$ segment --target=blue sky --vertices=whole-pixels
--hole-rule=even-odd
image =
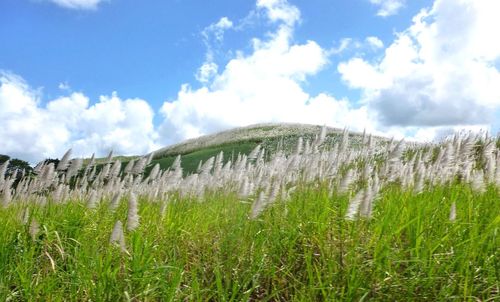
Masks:
[[[85,10],[65,9],[48,1],[18,0],[5,0],[0,3],[0,33],[7,41],[0,50],[0,69],[9,70],[20,75],[33,87],[43,87],[43,99],[47,100],[62,95],[58,84],[67,83],[74,91],[84,91],[94,102],[100,95],[118,91],[122,97],[139,97],[148,100],[154,108],[159,108],[165,99],[175,97],[181,84],[186,83],[197,84],[194,73],[203,62],[206,48],[201,38],[201,33],[205,27],[224,16],[236,21],[245,18],[255,6],[255,1],[234,1],[222,0],[210,1],[188,0],[166,1],[145,1],[139,6],[135,0],[115,0],[104,2],[95,10]],[[325,47],[335,47],[341,39],[350,37],[362,39],[368,36],[376,36],[389,43],[393,38],[393,32],[401,31],[410,25],[412,16],[428,1],[412,1],[413,5],[407,4],[398,15],[383,19],[376,15],[377,7],[365,0],[345,1],[317,0],[290,1],[302,11],[302,22],[296,28],[295,41],[300,42],[312,40]],[[264,35],[269,29],[264,19],[242,31],[228,33],[220,50],[225,51],[239,49],[248,50],[251,37]],[[350,92],[340,85],[332,86],[334,80],[339,81],[333,64],[306,87],[314,92],[343,90],[346,95]]]
[[[115,0],[1,0],[0,5],[0,77],[0,116],[4,121],[0,128],[0,152],[35,161],[48,156],[56,157],[71,146],[78,155],[86,156],[93,152],[104,154],[111,149],[123,154],[140,154],[189,138],[233,127],[262,122],[298,122],[322,124],[420,140],[430,140],[460,129],[484,129],[496,132],[499,126],[497,113],[500,102],[499,67],[500,48],[495,33],[499,5],[493,0],[464,1],[440,0],[407,1],[403,0],[357,0],[347,1],[313,0],[202,1],[188,0],[154,1]]]

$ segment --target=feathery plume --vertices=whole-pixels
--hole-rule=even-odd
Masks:
[[[29,233],[32,239],[32,240],[36,240],[39,232],[40,230],[40,226],[37,221],[33,218],[32,219],[29,228]]]
[[[97,206],[98,194],[96,190],[92,190],[90,193],[89,198],[88,196],[87,208],[91,209],[95,209]]]
[[[61,160],[59,162],[56,169],[58,171],[66,170],[68,166],[70,157],[72,152],[72,151],[71,147],[63,156]]]
[[[0,186],[2,185],[5,179],[5,177],[9,163],[10,163],[10,159],[4,162],[4,163],[0,165]]]
[[[135,164],[135,160],[131,159],[133,160],[130,160],[127,164],[124,169],[124,173],[127,174],[131,173],[133,168]]]
[[[79,158],[78,158],[71,160],[69,167],[66,173],[66,178],[68,182],[73,176],[77,175],[78,171],[82,168],[83,163],[83,159]]]
[[[449,218],[450,221],[453,222],[456,220],[456,204],[454,201],[451,205],[450,209]]]
[[[143,173],[144,170],[146,166],[148,159],[147,157],[143,157],[139,159],[134,165],[131,172],[132,174],[136,174],[137,175]]]
[[[476,170],[472,177],[472,186],[473,190],[480,193],[484,193],[486,189],[486,187],[484,181],[484,174],[482,170]]]
[[[118,208],[120,202],[121,196],[121,192],[119,191],[114,194],[110,204],[110,208],[113,212],[114,211]]]
[[[260,144],[256,146],[251,152],[248,156],[249,157],[247,158],[252,160],[256,159],[259,154],[261,149],[261,145]]]
[[[128,209],[127,224],[127,228],[130,232],[131,231],[135,230],[139,225],[138,204],[136,195],[132,192],[131,191],[129,198]]]
[[[346,215],[346,219],[350,220],[354,220],[359,211],[360,205],[363,200],[364,194],[364,190],[359,190],[356,195],[350,200]]]
[[[352,169],[349,169],[346,173],[344,177],[342,179],[339,186],[339,193],[345,193],[348,191],[349,187],[352,183],[354,180],[354,173]]]
[[[151,171],[149,175],[149,177],[151,180],[155,180],[158,176],[160,171],[160,164],[158,163],[156,163]]]
[[[253,219],[257,218],[264,209],[267,204],[266,196],[264,191],[261,191],[259,194],[258,198],[256,199],[252,205],[251,211],[250,218]]]
[[[116,160],[113,164],[111,168],[109,177],[111,178],[115,178],[119,176],[121,171],[121,162],[120,160]]]
[[[327,132],[327,128],[324,124],[324,126],[322,126],[320,134],[315,142],[316,147],[317,146],[321,146],[325,141]]]
[[[371,186],[368,186],[364,191],[363,198],[360,207],[360,216],[367,218],[370,218],[372,215],[373,203],[374,195]]]
[[[299,137],[297,143],[296,147],[296,151],[295,153],[296,155],[300,155],[302,153],[303,149],[303,138],[301,137]]]
[[[123,252],[127,252],[125,240],[125,236],[124,235],[122,222],[119,219],[115,224],[110,237],[110,243],[112,244],[116,244],[120,247]]]
[[[113,156],[113,150],[111,150],[108,155],[105,161],[106,164],[110,164],[112,162]]]
[[[4,185],[4,187],[3,191],[1,204],[3,208],[7,208],[11,202],[12,198],[12,192],[11,194],[10,184],[7,186]]]

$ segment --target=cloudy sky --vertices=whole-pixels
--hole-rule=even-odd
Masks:
[[[233,127],[263,122],[294,122],[318,124],[417,140],[431,140],[461,129],[484,129],[496,134],[500,127],[500,41],[498,37],[500,0],[356,0],[344,1],[322,0],[164,0],[0,0],[0,153],[35,162],[46,157],[60,157],[70,146],[76,155],[105,154],[112,149],[118,154],[142,154],[179,141]]]

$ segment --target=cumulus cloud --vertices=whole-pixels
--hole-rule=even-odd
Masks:
[[[377,11],[377,15],[382,17],[386,17],[397,14],[400,9],[405,6],[405,0],[370,0],[371,3],[379,7],[379,10]]]
[[[228,62],[220,73],[213,72],[213,78],[201,88],[195,90],[188,84],[183,85],[175,100],[165,102],[160,110],[165,119],[160,128],[165,144],[232,127],[262,122],[295,122],[330,125],[340,127],[350,125],[352,129],[362,129],[371,125],[368,119],[366,108],[354,108],[348,100],[339,100],[325,93],[313,96],[304,91],[302,87],[309,76],[316,74],[328,64],[328,53],[313,40],[300,44],[292,43],[294,26],[300,19],[300,13],[297,8],[284,1],[276,0],[258,0],[257,9],[267,16],[268,20],[278,25],[274,32],[269,33],[268,38],[264,40],[256,38],[252,40],[253,49],[249,55],[237,51],[237,56]],[[207,68],[211,72],[215,70]]]
[[[64,8],[79,10],[93,10],[97,9],[99,4],[107,0],[48,0],[51,2],[55,4]]]
[[[114,93],[110,96],[102,96],[96,104],[90,105],[89,99],[81,93],[73,93],[47,102],[45,106],[40,103],[39,93],[28,86],[20,77],[7,73],[1,73],[0,78],[0,140],[0,153],[6,154],[28,160],[34,163],[46,157],[59,157],[69,148],[73,148],[74,154],[87,156],[95,152],[99,155],[103,155],[112,150],[121,154],[143,154],[158,147],[154,142],[157,136],[153,124],[154,113],[146,101],[138,99],[130,99],[122,100]]]
[[[370,61],[358,56],[337,65],[343,80],[351,87],[361,89],[364,96],[363,101],[374,114],[378,115],[378,122],[384,127],[419,127],[434,127],[434,132],[439,131],[443,132],[444,127],[451,129],[459,127],[486,128],[494,120],[494,113],[500,106],[500,74],[497,63],[500,56],[500,42],[496,37],[500,22],[495,16],[500,10],[500,2],[492,0],[436,0],[432,8],[423,10],[414,18],[411,26],[406,30],[398,34],[393,43],[386,49],[381,59]]]

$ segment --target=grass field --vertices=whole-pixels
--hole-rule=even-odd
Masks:
[[[475,194],[467,186],[457,185],[435,188],[417,195],[402,191],[397,187],[387,187],[381,195],[372,220],[349,221],[344,218],[348,203],[348,196],[328,196],[327,186],[321,185],[299,187],[289,202],[278,202],[257,220],[248,220],[250,205],[231,195],[213,193],[202,203],[173,196],[168,200],[140,201],[140,228],[126,234],[127,253],[108,241],[115,220],[126,220],[126,203],[122,202],[116,212],[110,211],[108,202],[104,200],[97,209],[91,210],[77,200],[64,205],[50,204],[45,207],[29,206],[30,215],[39,222],[40,231],[33,239],[28,224],[21,224],[24,206],[0,210],[0,220],[4,226],[0,230],[0,300],[5,301],[36,300],[155,300],[236,301],[259,300],[377,300],[381,301],[468,300],[497,301],[500,267],[500,206],[497,189],[490,188],[483,194]],[[456,201],[457,211],[455,223],[449,221],[450,201]],[[164,212],[159,211],[163,202],[168,202]]]
[[[142,156],[127,173],[119,161],[103,161],[99,168],[81,166],[83,161],[61,159],[56,167],[52,162],[39,167],[36,175],[28,175],[14,183],[12,176],[0,174],[0,301],[363,301],[498,301],[500,297],[500,151],[496,140],[470,134],[453,138],[436,145],[408,146],[393,141],[378,147],[363,138],[353,148],[347,133],[330,145],[323,132],[310,144],[300,140],[292,153],[257,148],[249,152],[253,144],[224,144],[225,157],[217,159],[221,146],[191,152],[183,157],[185,170],[197,167],[200,159],[210,157],[203,162],[201,169],[183,175],[182,164],[166,171],[150,170],[157,164],[170,167],[173,158],[165,158],[148,163],[148,158]]]

